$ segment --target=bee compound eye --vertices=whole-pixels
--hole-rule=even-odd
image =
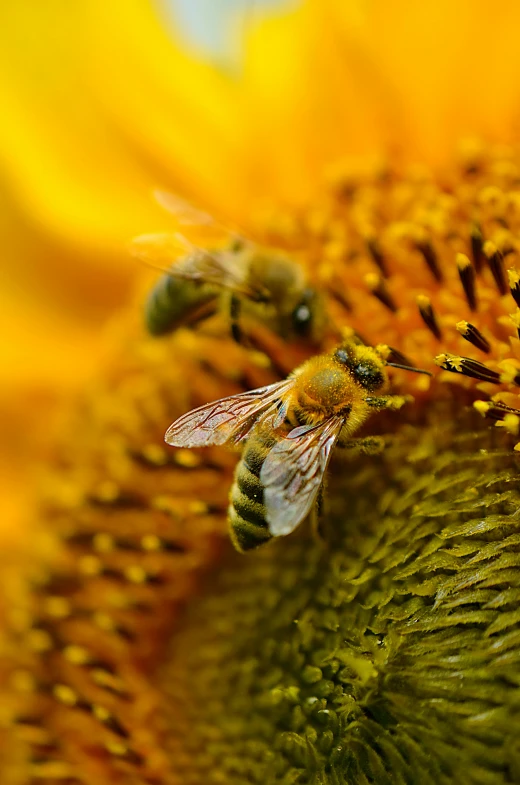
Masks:
[[[311,294],[306,294],[300,301],[294,309],[291,316],[292,323],[294,331],[299,335],[305,335],[309,332],[313,318],[313,313],[311,305]]]

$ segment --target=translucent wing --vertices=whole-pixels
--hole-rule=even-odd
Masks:
[[[218,227],[222,233],[229,234],[230,230],[208,213],[195,207],[180,197],[172,193],[160,190],[154,190],[154,197],[158,204],[174,216],[180,225],[189,226],[197,226]]]
[[[260,472],[260,480],[264,488],[264,501],[266,509],[266,519],[272,536],[281,536],[289,534],[301,523],[310,511],[315,500],[330,458],[332,450],[343,425],[343,418],[335,417],[318,426],[302,426],[294,429],[274,446],[267,456]]]
[[[221,222],[208,213],[195,207],[185,200],[175,194],[156,189],[154,196],[159,205],[173,216],[180,227],[185,227],[189,234],[194,234],[198,238],[202,237],[222,240],[224,238],[230,240],[237,245],[243,245],[247,244],[244,233],[235,226],[230,226]]]
[[[284,397],[294,384],[293,380],[289,379],[247,392],[215,401],[193,410],[177,419],[166,431],[165,441],[172,446],[189,448],[223,444],[229,441],[238,442],[246,436],[259,419],[273,416],[273,427],[277,426],[284,418],[287,407]]]
[[[241,252],[223,249],[218,251],[212,251],[196,246],[180,233],[157,233],[141,235],[133,239],[130,248],[132,254],[173,277],[203,283],[209,283],[235,292],[256,301],[266,301],[270,298],[264,287],[260,284],[248,282],[248,266]]]

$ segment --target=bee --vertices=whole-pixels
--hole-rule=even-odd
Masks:
[[[134,255],[164,269],[165,273],[152,288],[145,305],[145,323],[148,330],[154,336],[166,335],[181,326],[191,326],[210,317],[223,306],[229,313],[232,335],[239,344],[243,342],[240,320],[242,312],[267,326],[278,335],[288,341],[304,339],[312,343],[318,343],[324,331],[326,319],[323,299],[309,284],[300,265],[290,257],[261,247],[237,234],[233,234],[207,214],[192,207],[172,194],[159,193],[155,196],[164,207],[174,214],[179,224],[191,226],[200,234],[209,235],[217,245],[226,237],[226,246],[209,249],[196,246],[183,233],[142,235],[132,242],[132,251]]]
[[[190,448],[244,442],[244,449],[235,471],[228,511],[231,538],[238,551],[246,552],[273,538],[290,534],[313,510],[335,445],[348,448],[355,447],[366,453],[379,452],[385,444],[380,437],[352,438],[373,412],[400,409],[406,401],[406,397],[387,394],[389,382],[386,366],[430,374],[415,368],[386,361],[391,352],[387,346],[371,347],[347,341],[328,354],[317,355],[307,360],[282,381],[257,389],[221,399],[193,410],[177,419],[167,430],[164,440],[171,446]]]

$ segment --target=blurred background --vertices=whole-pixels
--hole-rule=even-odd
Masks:
[[[139,268],[126,250],[132,236],[151,229],[168,228],[168,218],[153,204],[152,189],[158,185],[197,195],[185,158],[194,157],[186,142],[188,126],[195,130],[195,148],[207,147],[214,123],[222,124],[213,105],[224,77],[229,81],[238,67],[245,29],[264,7],[273,7],[279,0],[168,0],[103,3],[92,0],[25,1],[0,4],[0,83],[1,109],[0,136],[0,233],[3,254],[0,294],[0,473],[7,489],[0,500],[2,536],[15,537],[30,496],[29,468],[44,456],[53,411],[88,379],[102,349],[103,324],[127,300]],[[208,162],[201,152],[201,181]]]

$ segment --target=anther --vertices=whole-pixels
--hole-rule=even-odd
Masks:
[[[511,320],[511,321],[516,328],[518,337],[520,337],[520,308],[517,308],[515,312],[515,313],[509,315]]]
[[[91,659],[91,657],[87,649],[75,644],[70,644],[63,649],[63,655],[68,662],[77,665],[85,665],[89,663]]]
[[[475,326],[463,320],[456,324],[456,328],[463,338],[480,350],[486,353],[489,353],[491,348],[489,342]]]
[[[477,307],[476,288],[476,271],[469,258],[464,254],[458,253],[456,257],[456,262],[461,282],[467,302],[471,311],[475,311]]]
[[[503,255],[491,241],[487,241],[483,247],[484,253],[497,287],[501,295],[507,294],[508,288],[506,282],[503,260]]]
[[[421,317],[428,328],[437,339],[440,340],[442,336],[442,332],[439,326],[430,298],[424,295],[418,295],[416,300]]]
[[[398,309],[389,290],[383,277],[376,274],[367,274],[365,277],[365,282],[373,295],[386,307],[393,313],[397,312]]]
[[[478,361],[465,357],[450,355],[444,353],[439,355],[435,359],[435,363],[440,367],[448,371],[464,375],[484,382],[497,383],[501,381],[499,374]]]
[[[123,727],[117,718],[113,715],[104,707],[97,704],[92,704],[92,713],[95,718],[109,729],[123,738],[128,738],[130,733]]]
[[[371,257],[379,269],[382,275],[386,277],[388,273],[387,268],[386,262],[377,239],[373,237],[366,238],[367,247],[371,256]]]
[[[479,274],[482,269],[484,259],[483,250],[483,237],[480,228],[477,224],[473,224],[470,233],[471,252],[476,273]]]
[[[78,697],[74,690],[68,686],[64,684],[56,684],[53,688],[52,692],[55,698],[61,703],[67,706],[72,707],[77,705],[78,701]]]
[[[502,365],[502,371],[500,377],[500,381],[507,384],[513,384],[520,387],[520,371],[517,366],[512,363],[504,362]]]
[[[518,272],[515,268],[512,268],[507,271],[508,273],[509,285],[512,296],[517,306],[520,307],[520,276]]]
[[[428,267],[436,280],[440,283],[443,279],[442,271],[439,266],[437,254],[433,246],[429,240],[417,243],[416,247],[423,257]]]
[[[520,417],[520,411],[500,402],[478,400],[473,403],[474,408],[484,417],[496,421],[503,421],[508,417]],[[511,424],[515,421],[510,420]]]

